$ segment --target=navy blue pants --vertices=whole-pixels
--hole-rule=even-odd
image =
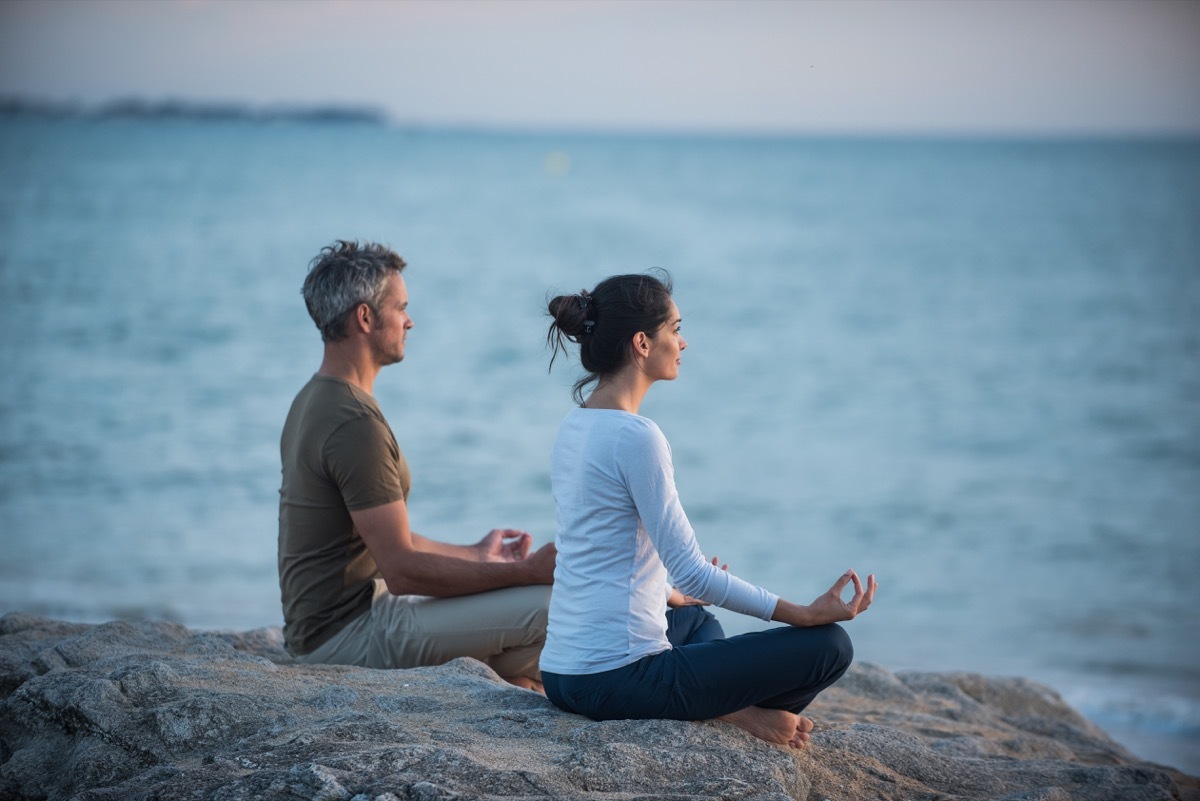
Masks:
[[[751,706],[785,710],[795,713],[803,711],[819,693],[837,681],[849,667],[854,652],[848,635],[836,624],[807,628],[787,626],[726,638],[717,619],[700,606],[691,606],[668,610],[668,639],[674,648],[617,669],[586,675],[556,674],[542,670],[542,679],[547,696],[559,708],[598,720],[635,719],[708,720]]]

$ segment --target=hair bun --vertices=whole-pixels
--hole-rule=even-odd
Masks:
[[[576,340],[581,336],[591,332],[584,329],[589,328],[592,297],[588,290],[583,290],[578,295],[563,295],[553,298],[548,305],[550,315],[554,320],[554,324],[563,334]]]

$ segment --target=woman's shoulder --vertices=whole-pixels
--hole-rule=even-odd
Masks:
[[[650,432],[661,433],[656,423],[649,418],[623,410],[611,409],[593,409],[585,407],[577,407],[568,414],[568,419],[573,419],[579,422],[607,428],[614,430],[624,430],[638,432]]]
[[[658,426],[652,419],[638,415],[626,414],[623,419],[618,422],[615,431],[615,439],[621,444],[640,452],[653,451],[669,451],[669,445],[664,435]]]
[[[665,438],[656,423],[649,418],[619,410],[578,407],[571,410],[563,421],[560,431],[586,432],[591,436],[600,436],[606,439],[633,444],[652,442],[665,442]]]

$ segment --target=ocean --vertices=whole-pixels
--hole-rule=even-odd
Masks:
[[[561,361],[548,373],[546,299],[624,271],[669,270],[689,343],[679,381],[655,386],[642,407],[672,442],[679,489],[703,548],[738,574],[800,603],[813,599],[848,567],[880,577],[877,604],[849,626],[859,659],[890,668],[1023,675],[1046,682],[1140,756],[1200,774],[1200,307],[1200,141],[733,138],[413,130],[368,124],[8,117],[0,118],[0,607],[87,622],[148,616],[208,629],[281,625],[275,561],[281,424],[293,396],[320,364],[321,343],[298,292],[310,258],[337,237],[383,241],[403,254],[414,319],[405,361],[382,372],[375,390],[413,469],[412,522],[423,535],[470,543],[494,526],[527,528],[541,544],[554,536],[547,457],[577,370]],[[731,634],[762,625],[722,612]]]

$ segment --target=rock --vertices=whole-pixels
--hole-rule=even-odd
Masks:
[[[277,628],[242,633],[200,632],[163,622],[115,622],[91,627],[12,613],[0,619],[0,799],[275,801],[447,801],[451,799],[737,799],[767,801],[876,798],[998,799],[1036,801],[1079,799],[1200,799],[1200,780],[1136,759],[1065,704],[1052,689],[1031,681],[955,673],[898,673],[858,664],[809,711],[818,725],[810,747],[799,753],[764,743],[725,723],[660,721],[595,722],[559,711],[537,694],[509,686],[481,662],[463,658],[438,667],[390,671],[292,664]]]

